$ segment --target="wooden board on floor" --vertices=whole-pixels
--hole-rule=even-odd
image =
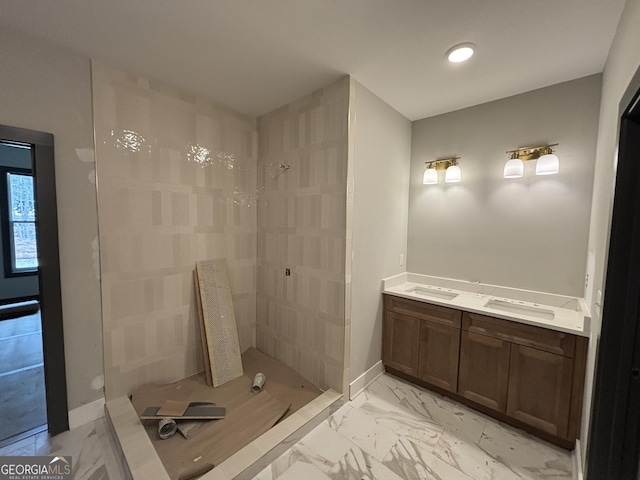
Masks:
[[[188,440],[177,434],[166,440],[160,440],[157,435],[157,422],[149,421],[144,423],[147,432],[159,456],[167,469],[171,468],[177,478],[183,473],[193,472],[192,465],[183,464],[177,457],[184,455],[186,459],[200,442],[217,442],[216,438],[208,439],[209,434],[223,428],[221,421],[226,423],[225,429],[242,432],[243,440],[226,437],[225,442],[229,442],[229,449],[218,450],[233,454],[231,446],[235,449],[241,448],[265,431],[263,425],[269,425],[277,410],[291,406],[284,419],[323,393],[293,369],[251,347],[242,356],[244,375],[214,389],[207,385],[204,373],[190,377],[168,385],[144,385],[133,392],[132,403],[139,416],[148,405],[161,405],[165,400],[194,401],[209,401],[226,408],[226,417],[224,421],[213,420],[193,437]],[[254,375],[259,372],[264,373],[268,379],[261,393],[255,394],[250,391]],[[246,419],[255,411],[260,415],[251,429],[246,429]],[[198,463],[192,461],[196,456],[189,460],[194,467],[203,468],[205,455]],[[220,463],[220,457],[206,457],[209,462]],[[273,416],[269,413],[273,407]]]
[[[47,422],[44,374],[43,365],[25,368],[12,373],[4,374],[1,379],[2,392],[0,396],[0,441],[48,423]]]
[[[176,420],[212,420],[225,418],[226,412],[225,407],[213,406],[194,406],[192,407],[187,407],[182,413],[174,413],[161,411],[161,407],[148,407],[140,416],[140,420],[157,420],[169,418]]]
[[[34,333],[22,334],[7,338],[0,338],[0,375],[26,368],[43,363],[43,353],[42,332],[36,332]]]
[[[268,392],[276,398],[285,403],[291,403],[292,407],[287,416],[296,411],[320,395],[322,391],[292,368],[279,361],[268,356],[254,348],[249,348],[243,354],[242,358],[245,375],[252,380],[258,372],[266,374],[266,382],[262,390]]]
[[[166,440],[162,440],[157,437],[157,421],[145,421],[145,427],[164,466],[171,479],[191,478],[193,473],[201,470],[204,465],[215,466],[268,430],[281,418],[285,415],[289,407],[266,392],[245,397],[242,403],[231,405],[224,419],[207,421],[193,438],[185,439],[180,435],[176,435]]]
[[[163,462],[170,477],[179,479],[192,478],[195,472],[201,471],[204,462],[212,467],[218,465],[239,450],[273,427],[285,414],[289,407],[264,391],[253,397],[222,420],[215,421],[203,426],[201,431],[190,441],[182,442],[180,450],[167,458],[167,462]]]

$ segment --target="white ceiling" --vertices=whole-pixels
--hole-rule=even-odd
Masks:
[[[0,21],[118,67],[154,78],[208,97],[239,112],[256,117],[349,74],[412,121],[600,72],[602,71],[625,0],[0,0]],[[452,45],[466,41],[478,44],[477,54],[466,64],[450,65],[443,55]]]

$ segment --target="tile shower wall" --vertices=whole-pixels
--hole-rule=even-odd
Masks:
[[[102,281],[105,378],[107,400],[128,393],[132,388],[147,382],[170,382],[195,373],[204,367],[195,304],[193,272],[196,261],[224,257],[228,263],[241,350],[255,345],[257,203],[256,172],[257,132],[256,120],[219,107],[203,99],[98,63],[93,63],[93,82]]]
[[[349,98],[349,77],[337,82],[259,118],[258,181],[261,190],[258,208],[258,258],[257,347],[264,352],[288,364],[321,388],[332,388],[342,392],[348,364],[345,360],[345,334],[346,330],[345,301],[350,284],[346,279],[347,200]],[[285,274],[286,268],[290,269],[290,277]]]

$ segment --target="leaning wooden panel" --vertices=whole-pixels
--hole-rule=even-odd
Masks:
[[[201,342],[203,351],[204,367],[207,383],[209,386],[213,386],[213,382],[209,357],[205,326],[203,315],[198,275],[196,270],[193,271],[197,308],[197,313],[199,322]]]
[[[227,267],[225,259],[211,260],[196,262],[196,268],[202,308],[202,317],[206,339],[207,352],[211,370],[212,385],[216,387],[243,375],[242,362]]]

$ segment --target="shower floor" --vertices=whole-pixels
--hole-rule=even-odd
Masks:
[[[184,480],[198,477],[208,472],[267,431],[277,422],[287,418],[324,393],[291,368],[251,347],[242,356],[244,375],[217,388],[207,386],[204,373],[193,376],[168,385],[144,385],[133,392],[131,402],[138,415],[147,407],[160,405],[166,400],[205,401],[226,407],[226,419],[207,422],[192,438],[186,439],[178,432],[168,440],[161,440],[157,434],[157,421],[143,421],[146,432],[170,478]],[[259,372],[266,374],[266,382],[262,391],[256,395],[250,391],[254,376]]]

